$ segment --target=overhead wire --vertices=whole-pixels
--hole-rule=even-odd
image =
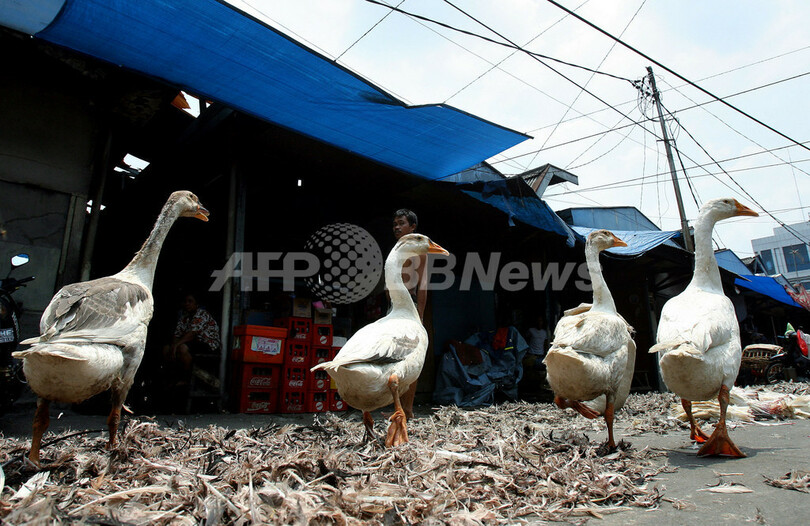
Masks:
[[[603,104],[611,108],[632,123],[636,123],[636,121],[620,110],[594,93],[578,83],[550,65],[544,62],[536,54],[524,49],[519,49],[544,66],[563,78],[576,86],[582,91],[588,94]],[[510,44],[516,47],[516,44],[506,37],[491,27],[465,11],[454,4],[449,0],[443,0],[449,5],[453,7],[458,11]],[[626,80],[635,86],[635,81],[628,79],[623,79]],[[365,0],[368,1],[377,1],[375,0]]]
[[[573,106],[577,101],[583,92],[583,90],[580,90],[561,117],[550,133],[546,137],[535,155],[526,165],[531,166],[534,162],[536,158],[554,134]],[[640,5],[622,31],[621,36],[625,33],[646,3],[646,0],[642,0]],[[614,41],[597,66],[597,69],[601,68],[617,44]],[[603,136],[592,143],[589,147],[573,160],[568,163],[566,169],[578,159],[602,140]],[[589,84],[593,79],[596,73],[592,73],[590,77],[584,83],[583,88]],[[627,133],[619,143],[620,144],[628,137],[630,132]],[[619,145],[617,144],[614,148],[594,160],[598,159]]]
[[[445,99],[445,103],[465,90],[495,69],[501,69],[500,66],[504,62],[513,56],[520,50],[515,49],[501,60],[494,64],[490,63],[490,67],[485,71],[469,82],[461,88]],[[522,47],[525,48],[541,36],[561,22],[570,15],[566,14],[561,17],[525,43]],[[586,0],[573,9],[576,11],[591,1],[592,0]]]
[[[637,181],[641,180],[646,176],[640,176],[612,182],[586,188],[579,188],[575,190],[561,192],[554,194],[544,194],[544,197],[552,198],[558,196],[576,193],[595,191],[602,191],[623,188],[628,188],[641,185]],[[693,179],[698,178],[710,177],[726,173],[736,173],[762,169],[784,166],[784,163],[775,163],[773,164],[761,165],[757,166],[726,170],[725,172],[711,172],[701,175],[695,175],[691,176]],[[794,163],[805,162],[810,162],[810,157],[794,161]],[[653,175],[657,177],[668,175],[668,172],[659,172]],[[706,165],[699,165],[700,168]]]
[[[810,241],[804,238],[794,229],[781,220],[777,218],[770,212],[752,195],[738,182],[733,178],[729,172],[725,170],[722,166],[702,145],[681,123],[680,126],[681,128],[689,137],[713,162],[743,193],[746,197],[756,204],[759,208],[792,235],[802,242],[808,244]]]
[[[375,23],[342,52],[333,60],[337,61],[346,53],[351,49],[364,38],[372,31],[390,15],[394,11],[388,11],[384,16]],[[399,4],[397,4],[397,7],[401,6],[405,0],[400,0]]]
[[[538,59],[544,59],[552,61],[575,68],[592,72],[621,81],[632,82],[630,79],[606,72],[596,70],[560,59],[527,50],[501,36],[506,42],[499,41],[471,31],[466,30],[438,20],[422,15],[407,11],[398,7],[393,6],[379,0],[365,0],[366,2],[384,7],[408,16],[432,23],[453,31],[484,40],[491,43],[504,47],[515,49]]]
[[[729,70],[705,77],[698,80],[700,82],[709,79],[714,78],[758,64],[797,52],[810,49],[810,45],[796,50],[748,64]],[[723,98],[727,99],[781,83],[797,79],[810,74],[810,72],[803,73],[744,90],[736,93],[724,96]],[[586,113],[581,113],[577,116],[567,120],[563,123],[571,122],[584,117],[588,117],[608,110],[608,108],[602,108]],[[710,99],[708,101],[677,110],[679,113],[696,107],[716,103],[718,100]],[[555,124],[548,124],[541,127],[526,131],[526,133],[531,134],[553,126]],[[633,103],[636,99],[615,104],[618,107]],[[665,93],[669,90],[659,90],[659,93]],[[688,84],[682,84],[680,88]]]
[[[712,93],[668,67],[632,46],[619,39],[603,29],[562,5],[554,0],[546,0],[546,1],[567,12],[572,16],[598,31],[608,37],[618,42],[625,47],[630,50],[652,62],[666,71],[677,77],[691,86],[725,105],[735,111],[777,134],[791,142],[801,147],[810,151],[810,148],[762,121]]]
[[[498,67],[501,62],[495,63],[434,29],[431,25],[425,23],[425,20],[431,20],[426,17],[411,16],[409,13],[399,9],[398,11],[435,34],[494,67]],[[535,85],[524,80],[508,70],[501,68],[497,68],[503,73],[531,89],[532,89],[545,96],[564,107],[568,104],[563,102],[552,95],[542,90]],[[521,171],[525,171],[525,165],[519,165],[507,158],[505,159],[497,160],[493,162],[510,164],[514,169]],[[576,113],[591,120],[599,126],[605,126],[603,123],[574,109]],[[580,6],[586,4],[589,0],[585,0]],[[471,82],[470,84],[482,76],[482,74]],[[502,153],[494,157],[503,157]],[[569,15],[565,15],[560,20],[564,19]],[[515,49],[513,54],[520,50]],[[388,11],[393,12],[394,10]]]
[[[740,131],[704,107],[700,108],[735,133],[762,149],[767,148],[761,144]],[[675,91],[687,99],[694,103],[695,101],[690,98],[690,97],[679,90],[673,87]],[[789,161],[786,161],[774,153],[770,152],[773,156],[789,165]],[[798,169],[807,175],[810,175],[810,173],[800,169]],[[662,81],[666,84],[669,85],[665,80]]]

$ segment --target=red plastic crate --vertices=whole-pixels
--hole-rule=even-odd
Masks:
[[[329,347],[312,346],[310,350],[309,356],[310,360],[309,367],[313,367],[317,365],[331,360],[331,348]]]
[[[278,389],[283,366],[277,365],[270,365],[258,363],[243,363],[235,366],[235,371],[237,374],[238,387],[241,392],[247,389]]]
[[[333,389],[328,390],[329,402],[329,411],[344,411],[348,409],[348,405],[341,399],[339,393]]]
[[[331,346],[333,339],[333,326],[330,324],[327,325],[323,324],[315,324],[312,328],[312,341],[313,345]]]
[[[334,360],[341,349],[343,347],[331,347],[330,354],[330,360]]]
[[[232,354],[232,358],[236,361],[254,363],[283,363],[283,357],[284,343],[288,332],[285,328],[248,325],[235,326],[233,333],[234,337]]]
[[[281,391],[305,391],[307,386],[307,369],[304,367],[285,365],[282,370],[281,379]]]
[[[307,342],[311,342],[312,324],[312,320],[308,318],[292,317],[287,317],[276,320],[276,324],[287,329],[287,336],[288,340],[294,340]]]
[[[240,394],[239,403],[239,413],[263,414],[274,413],[278,412],[279,395],[279,390],[257,389],[242,389]]]
[[[322,369],[308,372],[308,382],[307,389],[314,391],[327,390],[330,386],[330,377],[326,371]]]
[[[325,390],[315,390],[307,391],[306,396],[306,412],[324,412],[329,410],[329,400],[328,391],[324,389]]]
[[[280,413],[303,413],[306,408],[306,391],[288,391],[282,390],[280,395],[279,406]]]
[[[310,347],[309,343],[299,340],[287,340],[285,345],[284,364],[287,365],[305,368],[309,366],[309,351]]]

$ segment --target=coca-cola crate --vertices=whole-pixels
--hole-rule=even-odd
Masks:
[[[341,349],[343,347],[336,347],[332,346],[330,352],[330,360],[334,360]]]
[[[288,332],[285,328],[248,325],[235,326],[233,332],[234,338],[233,343],[232,358],[236,361],[254,363],[283,363],[284,342]]]
[[[312,320],[308,318],[292,317],[284,317],[276,320],[276,325],[287,329],[287,338],[290,340],[295,340],[307,342],[311,342],[312,324]]]
[[[309,354],[310,344],[301,340],[287,340],[285,347],[284,364],[304,368],[308,367],[309,361]]]
[[[317,365],[331,360],[332,356],[332,352],[331,347],[312,346],[310,350],[310,359],[309,368],[313,367]]]
[[[281,389],[288,391],[305,391],[307,386],[307,369],[304,367],[285,365],[282,370],[281,379]]]
[[[312,328],[312,341],[313,345],[331,346],[333,341],[333,326],[330,324],[315,324]]]
[[[258,363],[243,363],[235,366],[234,370],[237,374],[237,380],[240,391],[246,389],[277,389],[280,384],[280,379],[282,371],[282,366],[278,365],[270,365]]]
[[[339,394],[337,390],[331,389],[328,391],[329,401],[329,411],[344,411],[348,409],[348,405],[341,399]]]
[[[325,412],[329,410],[329,400],[328,391],[324,389],[325,390],[315,390],[307,391],[306,396],[306,412]]]
[[[241,390],[238,410],[240,413],[263,414],[275,413],[278,411],[279,395],[279,390],[257,389],[245,389]]]
[[[293,391],[283,390],[280,392],[279,409],[280,413],[303,413],[306,408],[306,391]]]
[[[325,370],[321,369],[308,372],[308,379],[307,390],[327,390],[330,386],[330,376]]]

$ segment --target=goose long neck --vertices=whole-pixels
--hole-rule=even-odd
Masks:
[[[695,267],[692,280],[689,286],[694,286],[703,290],[718,292],[722,292],[722,283],[717,263],[712,246],[712,232],[717,219],[710,214],[703,214],[698,217],[695,226],[695,232],[694,236],[695,244]]]
[[[386,260],[384,269],[385,275],[385,284],[389,294],[392,304],[392,309],[389,315],[405,315],[419,319],[419,314],[410,294],[403,281],[402,276],[402,268],[408,257],[400,253],[395,250],[390,253]]]
[[[164,242],[173,224],[180,214],[174,209],[169,202],[163,208],[149,236],[141,248],[122,272],[132,274],[142,283],[151,290],[154,280],[155,271],[158,258]]]
[[[586,260],[591,279],[593,292],[593,304],[590,311],[599,311],[603,312],[616,313],[615,303],[604,279],[599,259],[600,250],[596,247],[592,245],[588,245],[585,250]]]

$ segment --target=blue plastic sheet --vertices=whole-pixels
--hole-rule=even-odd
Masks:
[[[408,106],[334,62],[302,46],[267,25],[222,2],[214,0],[67,0],[55,20],[36,37],[163,80],[183,89],[394,168],[428,179],[439,179],[463,170],[529,138],[525,135],[509,130],[446,105]],[[7,16],[0,24],[10,25],[13,17]],[[49,3],[53,0],[29,0]]]
[[[636,256],[644,253],[681,235],[679,231],[633,231],[611,230],[612,233],[628,245],[625,247],[614,247],[607,249],[610,254],[624,256]],[[598,229],[576,226],[572,226],[573,230],[585,238],[592,232]]]
[[[484,181],[473,183],[463,183],[458,185],[460,190],[476,199],[502,211],[506,214],[510,225],[514,225],[516,220],[528,225],[550,232],[556,233],[566,238],[567,245],[573,246],[577,240],[583,241],[582,237],[573,230],[549,207],[547,203],[538,197],[526,182],[516,176],[508,179]]]
[[[435,388],[433,398],[435,403],[456,405],[460,407],[474,407],[494,404],[497,393],[512,401],[518,399],[518,385],[523,375],[522,361],[529,347],[525,340],[514,327],[508,327],[504,343],[495,343],[498,331],[483,332],[472,335],[463,342],[480,350],[481,363],[463,365],[454,346],[451,343],[439,361]]]
[[[739,286],[769,297],[784,304],[800,308],[804,308],[793,300],[782,285],[773,278],[768,276],[745,275],[735,279],[735,285]]]

